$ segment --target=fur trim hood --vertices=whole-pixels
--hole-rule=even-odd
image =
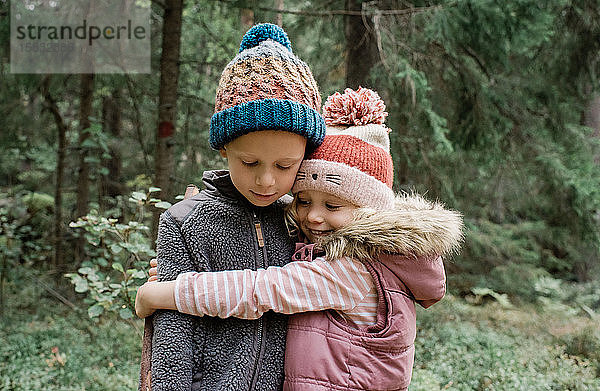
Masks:
[[[419,195],[413,194],[400,194],[396,196],[394,208],[390,210],[376,210],[365,208],[358,209],[352,222],[341,228],[323,239],[319,244],[326,252],[328,257],[332,259],[348,256],[360,259],[377,258],[380,252],[396,253],[418,257],[429,255],[448,255],[457,252],[463,240],[463,224],[462,215],[455,211],[447,210],[440,202],[429,202]]]

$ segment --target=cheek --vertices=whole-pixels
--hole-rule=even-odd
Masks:
[[[230,165],[229,168],[230,174],[232,181],[236,186],[236,187],[247,184],[251,180],[252,176],[246,167],[240,164]]]
[[[332,224],[335,230],[336,229],[342,227],[350,223],[353,218],[353,214],[350,212],[343,212],[345,213],[341,213],[333,218],[332,219]]]
[[[301,226],[306,220],[307,213],[306,208],[296,208],[296,213],[298,221],[298,222]]]
[[[288,191],[292,186],[295,180],[297,172],[296,170],[290,170],[292,169],[284,171],[278,176],[278,181],[282,186],[289,187]]]

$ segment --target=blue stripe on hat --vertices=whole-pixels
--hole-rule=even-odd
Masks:
[[[311,151],[322,143],[325,133],[325,122],[322,116],[315,110],[304,104],[290,100],[276,99],[263,99],[248,102],[234,106],[214,114],[211,119],[209,141],[212,148],[218,150],[233,139],[253,131],[268,130],[281,130],[295,133],[307,138],[307,150]]]

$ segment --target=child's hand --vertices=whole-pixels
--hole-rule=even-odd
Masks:
[[[148,291],[152,289],[152,285],[156,285],[158,282],[147,282],[138,289],[135,301],[135,310],[138,317],[144,318],[153,314],[156,309],[151,307],[149,302],[148,297],[151,292]]]
[[[153,314],[158,309],[177,310],[174,295],[175,281],[160,282],[154,281],[147,282],[138,289],[136,297],[135,306],[136,313],[140,318],[144,318]]]
[[[150,260],[150,265],[148,282],[157,280],[157,262],[156,258],[154,258]]]

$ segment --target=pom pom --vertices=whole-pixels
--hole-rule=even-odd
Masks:
[[[376,91],[360,87],[357,91],[347,88],[342,95],[338,92],[328,97],[323,109],[323,114],[326,124],[334,126],[336,125],[351,126],[373,124],[383,124],[387,115],[385,104]]]
[[[239,52],[257,46],[262,42],[268,39],[274,40],[284,46],[291,52],[292,50],[290,41],[287,35],[283,29],[276,25],[268,23],[254,25],[244,36],[240,45]]]

